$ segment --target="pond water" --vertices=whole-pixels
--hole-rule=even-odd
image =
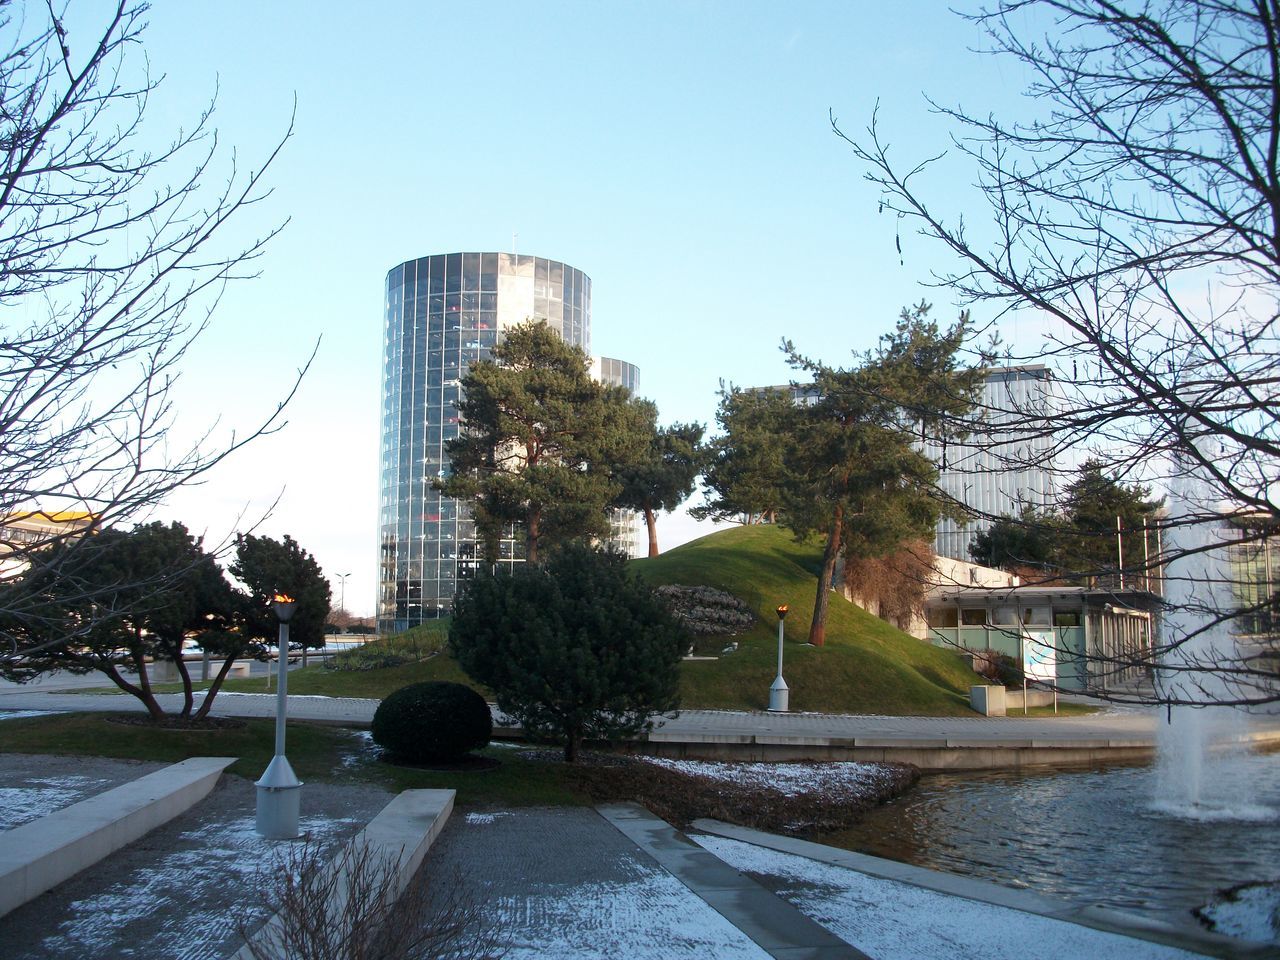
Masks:
[[[1229,774],[1240,787],[1242,817],[1170,815],[1156,802],[1157,776],[1153,767],[1121,767],[1017,773],[1001,772],[926,776],[911,792],[871,813],[860,825],[825,840],[846,848],[951,873],[970,875],[1069,901],[1098,903],[1175,922],[1194,922],[1188,912],[1211,901],[1217,891],[1243,883],[1280,880],[1280,753],[1253,754],[1234,757]]]

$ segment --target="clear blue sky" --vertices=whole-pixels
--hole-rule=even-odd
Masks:
[[[266,411],[319,335],[320,353],[279,435],[262,440],[162,510],[216,540],[281,497],[262,531],[293,534],[332,575],[349,572],[346,605],[358,614],[374,611],[382,288],[386,271],[400,261],[441,251],[511,249],[570,262],[593,277],[592,351],[639,364],[642,393],[656,401],[663,421],[713,421],[719,380],[748,385],[789,380],[777,343],[786,335],[808,354],[839,365],[890,328],[901,306],[927,297],[942,321],[956,314],[949,294],[921,288],[941,253],[907,236],[904,267],[894,248],[894,226],[849,150],[829,131],[829,109],[852,131],[862,130],[879,100],[884,125],[903,157],[922,157],[945,149],[948,127],[928,112],[923,93],[982,112],[1012,106],[1025,79],[1014,65],[970,52],[981,38],[940,2],[775,2],[225,3],[161,2],[150,12],[144,47],[152,72],[167,77],[146,118],[154,131],[187,124],[217,88],[219,139],[244,168],[255,168],[284,129],[297,98],[296,132],[268,177],[275,193],[238,227],[246,236],[273,220],[292,219],[260,264],[261,277],[235,286],[224,298],[179,390],[184,430],[199,436],[220,415],[221,428],[244,426]],[[677,516],[658,524],[664,547],[704,532]],[[962,208],[968,183],[961,178],[942,186],[944,199]],[[72,20],[72,50],[86,36]]]

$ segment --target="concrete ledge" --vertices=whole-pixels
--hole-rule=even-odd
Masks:
[[[632,803],[599,805],[596,809],[606,820],[648,854],[660,865],[776,960],[868,960],[866,955],[836,936],[786,901],[725,863],[640,805]]]
[[[419,868],[428,850],[443,829],[452,811],[456,794],[454,790],[423,790],[406,790],[392,799],[366,827],[349,842],[349,848],[367,848],[375,863],[388,863],[393,867],[395,882],[393,894],[396,899],[400,897]],[[252,936],[253,943],[270,951],[280,944],[283,925],[281,917],[277,913]],[[328,910],[342,911],[350,895],[346,877],[341,877]],[[253,952],[247,943],[234,955],[233,960],[253,960]],[[328,869],[336,869],[340,858],[336,857]]]
[[[645,751],[655,755],[685,759],[775,762],[811,760],[912,763],[924,772],[1018,769],[1027,767],[1149,761],[1155,754],[1154,744],[1148,741],[1083,741],[1039,742],[1032,740],[953,741],[876,738],[858,739],[851,746],[847,739],[803,744],[793,740],[764,742],[764,738],[745,737],[734,740],[686,737],[648,740]]]
[[[213,757],[188,759],[72,805],[0,834],[0,916],[8,913],[190,808],[210,792],[225,768],[235,762],[236,758]]]
[[[912,885],[935,892],[1004,907],[1132,938],[1145,940],[1228,960],[1259,960],[1276,957],[1276,948],[1271,945],[1242,941],[1216,934],[1191,925],[1179,926],[1097,905],[1087,905],[1053,899],[1030,891],[1004,887],[989,881],[946,873],[810,842],[707,819],[699,819],[692,823],[693,830],[740,841],[844,868],[867,875]]]

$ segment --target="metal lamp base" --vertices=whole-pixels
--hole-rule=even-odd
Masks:
[[[789,688],[780,675],[774,682],[770,689],[769,712],[789,712]]]
[[[276,755],[257,784],[256,830],[263,837],[269,839],[295,839],[300,835],[299,822],[301,791],[302,784],[297,778],[284,755]]]

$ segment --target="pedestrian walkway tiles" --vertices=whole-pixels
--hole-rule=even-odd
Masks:
[[[0,955],[7,960],[74,960],[146,956],[158,960],[223,960],[240,946],[239,923],[252,928],[272,914],[275,905],[265,901],[259,883],[278,863],[291,841],[265,841],[255,832],[253,784],[236,779],[224,784],[189,813],[160,828],[36,900],[0,919]],[[329,850],[359,829],[387,800],[385,793],[321,799],[312,784],[300,826],[319,850]]]
[[[489,814],[474,813],[454,818],[428,856],[428,869],[439,877],[459,868],[474,897],[489,905],[488,918],[494,923],[507,960],[619,960],[768,960],[769,955],[665,870],[661,868],[591,809],[519,809]]]
[[[696,834],[692,839],[735,868],[752,875],[836,935],[878,960],[916,960],[933,957],[955,960],[1016,960],[1087,957],[1091,960],[1194,960],[1199,954],[1103,932],[1017,910],[941,894],[904,883],[871,877],[851,870],[725,838]]]

